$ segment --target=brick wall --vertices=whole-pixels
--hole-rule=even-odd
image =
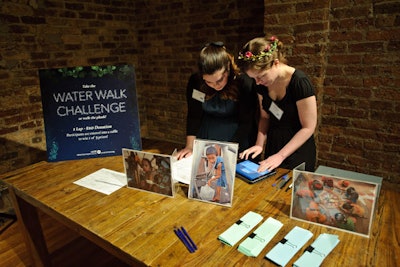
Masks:
[[[354,1],[343,0],[339,1],[286,1],[282,3],[265,2],[265,31],[280,35],[289,47],[289,64],[302,69],[312,78],[317,90],[319,118],[319,123],[317,132],[318,164],[381,176],[387,181],[399,184],[400,160],[400,74],[398,69],[400,58],[400,3],[396,1],[374,1],[366,0]]]
[[[184,92],[188,76],[195,70],[197,53],[203,44],[212,40],[221,40],[227,43],[230,50],[235,53],[250,38],[261,35],[263,31],[277,35],[288,47],[288,57],[290,65],[303,70],[311,77],[317,90],[319,118],[317,134],[318,164],[341,168],[383,176],[388,181],[399,184],[400,160],[400,93],[399,86],[400,6],[398,1],[347,0],[325,1],[235,1],[231,0],[195,1],[117,1],[107,0],[33,1],[2,1],[0,11],[0,173],[26,165],[44,158],[45,140],[37,69],[84,65],[100,65],[126,63],[135,65],[136,72],[142,136],[179,142],[184,142],[186,104]]]
[[[44,130],[38,74],[38,69],[125,63],[134,64],[136,71],[139,107],[142,136],[157,139],[169,140],[183,143],[185,139],[185,121],[186,105],[184,92],[189,75],[195,70],[197,55],[203,44],[215,40],[223,40],[227,45],[229,50],[236,54],[240,46],[244,41],[260,34],[263,30],[263,2],[259,0],[247,2],[234,0],[178,1],[148,1],[144,0],[124,1],[99,0],[39,1],[1,1],[0,14],[0,173],[46,159]]]
[[[188,79],[191,73],[197,70],[197,58],[200,50],[204,44],[213,41],[220,40],[224,42],[231,53],[236,54],[245,41],[263,33],[263,2],[259,0],[246,2],[240,1],[206,0],[208,1],[144,1],[139,5],[135,0],[136,8],[135,24],[138,30],[137,40],[139,45],[137,49],[138,59],[138,79],[141,90],[142,102],[145,102],[146,125],[142,126],[150,137],[157,139],[163,139],[185,143],[185,129],[186,107],[185,92]]]
[[[343,163],[345,167],[360,171],[367,171],[384,177],[389,181],[400,183],[400,79],[398,67],[400,60],[400,1],[360,1],[356,4],[350,6],[340,2],[332,7],[329,40],[329,46],[327,75],[325,79],[324,108],[322,112],[322,126],[320,130],[321,147],[320,160],[327,164],[338,166]],[[327,122],[330,127],[323,127]]]
[[[46,159],[44,130],[38,74],[38,69],[47,68],[69,67],[86,65],[134,62],[136,58],[134,49],[136,45],[133,41],[137,35],[135,28],[131,24],[134,8],[123,0],[118,3],[118,7],[114,7],[107,1],[92,3],[94,1],[2,1],[0,7],[0,84],[1,88],[0,109],[0,172],[21,167],[36,161]]]

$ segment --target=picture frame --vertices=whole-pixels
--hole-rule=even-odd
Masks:
[[[172,156],[124,148],[122,150],[124,167],[127,178],[127,187],[139,190],[158,194],[170,197],[174,197],[175,190],[174,185],[174,181],[172,175],[172,165],[174,160]]]
[[[191,181],[189,185],[188,196],[189,199],[197,200],[223,206],[231,207],[233,199],[235,175],[238,151],[238,143],[214,141],[212,140],[194,139]]]
[[[381,177],[374,176],[332,168],[321,166],[314,172],[309,172],[296,168],[293,171],[293,175],[292,200],[290,214],[291,218],[312,223],[317,224],[366,237],[369,237],[375,213],[375,208],[379,195],[382,179]]]

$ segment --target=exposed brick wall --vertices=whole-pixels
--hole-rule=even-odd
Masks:
[[[237,53],[239,46],[246,40],[263,32],[263,2],[260,0],[247,2],[234,0],[190,1],[152,1],[142,0],[126,1],[96,0],[44,1],[1,1],[0,10],[0,161],[0,173],[27,165],[45,159],[45,140],[38,73],[38,69],[111,64],[134,64],[136,71],[139,107],[142,136],[179,142],[185,142],[185,121],[186,105],[184,92],[189,75],[195,70],[198,52],[204,43],[216,40],[224,41],[232,53]]]
[[[259,0],[247,2],[243,1],[209,1],[141,1],[142,3],[135,2],[136,8],[135,24],[138,30],[138,57],[139,62],[138,79],[142,93],[142,98],[146,105],[146,129],[152,138],[172,140],[181,142],[185,142],[185,128],[186,108],[185,91],[188,78],[192,72],[196,70],[198,53],[204,44],[211,41],[222,40],[227,46],[228,50],[235,54],[244,41],[258,35],[262,34],[263,28],[263,2]]]
[[[349,169],[383,176],[389,181],[400,183],[400,78],[398,69],[400,60],[400,1],[358,1],[353,4],[342,1],[332,1],[330,25],[327,74],[324,83],[324,93],[321,126],[320,131],[320,162],[332,166],[344,166]]]
[[[38,73],[38,69],[122,63],[133,63],[136,59],[135,49],[136,45],[134,41],[137,35],[136,28],[132,26],[134,10],[131,4],[125,1],[115,2],[115,8],[110,1],[71,1],[2,1],[0,8],[0,82],[1,86],[0,111],[0,172],[20,167],[46,158],[43,152],[45,148],[45,140]]]
[[[285,1],[285,3],[271,3],[265,0],[265,31],[280,35],[289,48],[289,63],[297,68],[303,69],[312,78],[318,93],[319,124],[317,132],[318,164],[382,176],[387,181],[400,184],[400,159],[400,78],[398,69],[400,58],[400,3],[396,1]]]
[[[2,1],[0,11],[0,173],[26,165],[45,158],[45,142],[38,75],[37,70],[41,68],[69,67],[83,65],[101,65],[123,63],[134,64],[136,72],[142,136],[179,142],[184,142],[186,105],[184,92],[188,76],[195,70],[197,53],[203,44],[212,40],[221,40],[227,43],[229,49],[235,53],[250,38],[261,35],[263,31],[277,35],[288,46],[288,57],[290,65],[303,70],[310,76],[317,90],[319,118],[317,134],[318,164],[384,176],[385,180],[400,184],[400,92],[399,88],[400,4],[396,1],[349,0],[323,1],[236,1],[230,0],[196,1],[125,1],[97,0],[45,1],[28,1]]]

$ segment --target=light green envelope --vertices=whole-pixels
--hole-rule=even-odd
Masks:
[[[290,260],[307,242],[314,234],[308,230],[302,228],[297,226],[295,226],[291,231],[266,254],[265,257],[280,266],[285,266]]]
[[[327,256],[336,246],[340,241],[337,235],[327,234],[324,233],[319,235],[319,237],[308,247],[300,258],[294,262],[293,267],[317,267],[321,265],[323,261]]]
[[[233,246],[239,241],[255,227],[263,218],[260,214],[250,211],[247,213],[236,222],[232,225],[220,235],[218,237],[219,240],[225,244],[230,245],[228,246]]]
[[[239,245],[238,250],[245,255],[253,257],[257,257],[265,246],[270,242],[272,238],[276,235],[283,225],[281,222],[271,217],[270,217],[260,226],[248,237]]]

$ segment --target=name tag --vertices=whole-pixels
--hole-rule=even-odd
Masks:
[[[203,103],[205,100],[205,93],[202,92],[196,89],[193,89],[192,96],[192,98],[197,100]]]
[[[279,120],[280,120],[284,112],[272,101],[270,106],[269,111]]]

